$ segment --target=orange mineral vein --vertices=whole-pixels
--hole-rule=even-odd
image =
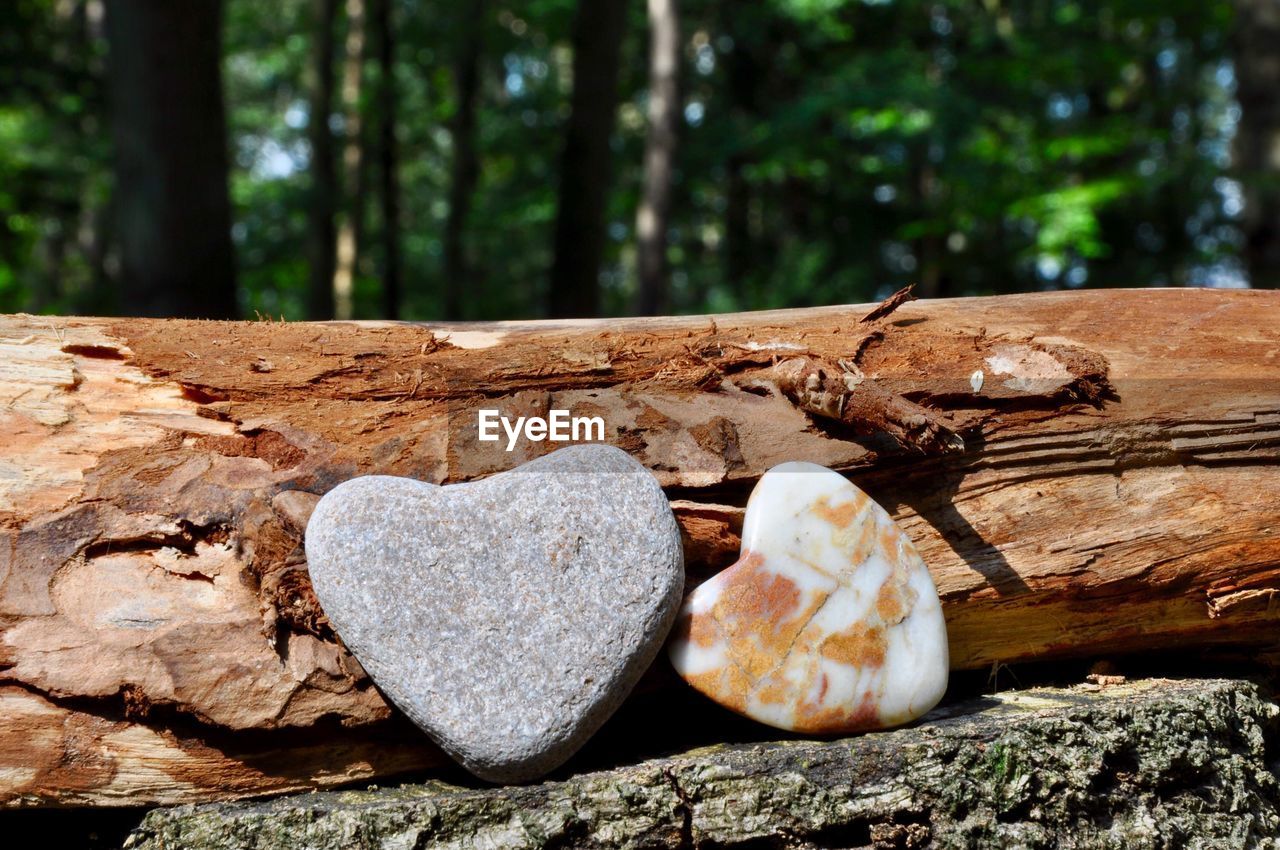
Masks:
[[[761,722],[784,729],[816,734],[844,733],[889,727],[916,719],[937,704],[947,686],[948,646],[942,611],[931,576],[911,542],[881,507],[838,473],[810,463],[784,463],[764,474],[751,496],[745,517],[741,557],[735,564],[697,588],[685,602],[669,650],[674,667],[696,689],[725,706]]]

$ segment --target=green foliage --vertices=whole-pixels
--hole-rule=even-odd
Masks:
[[[110,295],[102,284],[109,227],[109,150],[104,141],[104,98],[101,79],[103,49],[96,22],[79,6],[47,0],[12,0],[0,17],[0,311],[28,310],[98,312],[110,306]]]
[[[682,4],[684,113],[669,233],[672,301],[682,313],[868,300],[914,280],[932,294],[973,294],[1085,285],[1185,284],[1232,278],[1241,241],[1227,155],[1239,112],[1233,101],[1228,0],[1120,0],[1100,7],[1071,0],[774,0],[757,4],[688,0]],[[11,0],[0,24],[0,310],[129,311],[112,300],[111,168],[98,1]],[[487,5],[477,138],[481,168],[465,233],[467,318],[538,316],[544,299],[568,98],[573,0],[535,0],[520,5]],[[245,313],[301,318],[307,281],[308,102],[313,0],[226,0],[224,84],[228,108],[241,306]],[[395,0],[406,317],[437,318],[442,310],[444,234],[452,169],[462,5]],[[608,313],[628,313],[635,296],[634,224],[645,130],[647,32],[643,4],[636,3],[624,53],[602,294]],[[377,65],[367,61],[361,108],[367,144],[365,194],[343,206],[362,205],[366,227],[356,285],[357,315],[377,316],[382,262],[376,176]],[[342,14],[335,37],[339,64],[347,24]],[[339,151],[347,132],[335,103]]]

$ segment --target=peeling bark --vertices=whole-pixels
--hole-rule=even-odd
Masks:
[[[561,444],[523,443],[510,453],[476,438],[477,409],[522,416],[558,408],[605,418],[607,438],[650,468],[667,489],[685,538],[690,583],[700,581],[736,558],[744,502],[756,479],[775,463],[802,458],[843,470],[893,514],[920,550],[940,589],[956,669],[1154,649],[1274,651],[1280,611],[1280,539],[1274,488],[1280,448],[1280,298],[1276,293],[1141,289],[907,303],[871,324],[862,306],[690,318],[436,326],[383,323],[233,323],[0,317],[0,681],[27,708],[0,714],[0,799],[15,804],[176,802],[278,792],[440,764],[441,756],[415,733],[384,743],[394,714],[330,630],[309,588],[300,537],[317,496],[353,475],[386,472],[437,482],[464,481],[507,469]],[[854,366],[887,397],[914,405],[966,443],[963,451],[924,455],[868,423],[816,415],[778,388],[776,365],[797,359]],[[213,746],[207,781],[175,766]],[[107,760],[103,770],[76,774],[85,747]],[[270,748],[280,763],[268,768],[236,754]],[[146,740],[149,757],[110,742]],[[647,687],[674,687],[658,668]],[[330,749],[323,765],[305,754]]]
[[[903,304],[917,299],[913,293],[914,285],[909,285],[897,291],[887,298],[875,308],[862,317],[861,322],[874,322],[887,316]]]
[[[782,392],[804,411],[856,427],[864,436],[883,431],[904,448],[914,448],[926,453],[962,452],[965,446],[962,438],[949,429],[933,411],[887,392],[865,376],[853,362],[841,361],[836,367],[806,358],[792,358],[779,363],[773,371],[775,381]]]

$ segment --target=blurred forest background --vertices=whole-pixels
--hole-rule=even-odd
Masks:
[[[868,301],[913,281],[927,297],[1104,285],[1280,286],[1280,0],[758,0],[469,0],[6,0],[0,20],[0,311],[225,317],[471,319],[714,311]]]

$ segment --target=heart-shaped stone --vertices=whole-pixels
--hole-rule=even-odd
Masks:
[[[621,450],[600,444],[568,447],[486,480],[442,487],[395,476],[367,476],[340,484],[321,499],[308,523],[305,546],[316,595],[335,630],[383,692],[443,748],[477,776],[496,781],[524,781],[561,765],[607,719],[657,654],[676,616],[683,587],[683,559],[679,532],[665,495],[650,472]]]
[[[881,507],[838,473],[811,463],[783,463],[764,474],[753,492],[745,515],[740,560],[690,593],[678,621],[669,654],[676,669],[692,686],[728,708],[779,728],[817,734],[853,732],[887,727],[916,719],[937,704],[946,689],[949,663],[945,623],[932,578],[912,543]]]

